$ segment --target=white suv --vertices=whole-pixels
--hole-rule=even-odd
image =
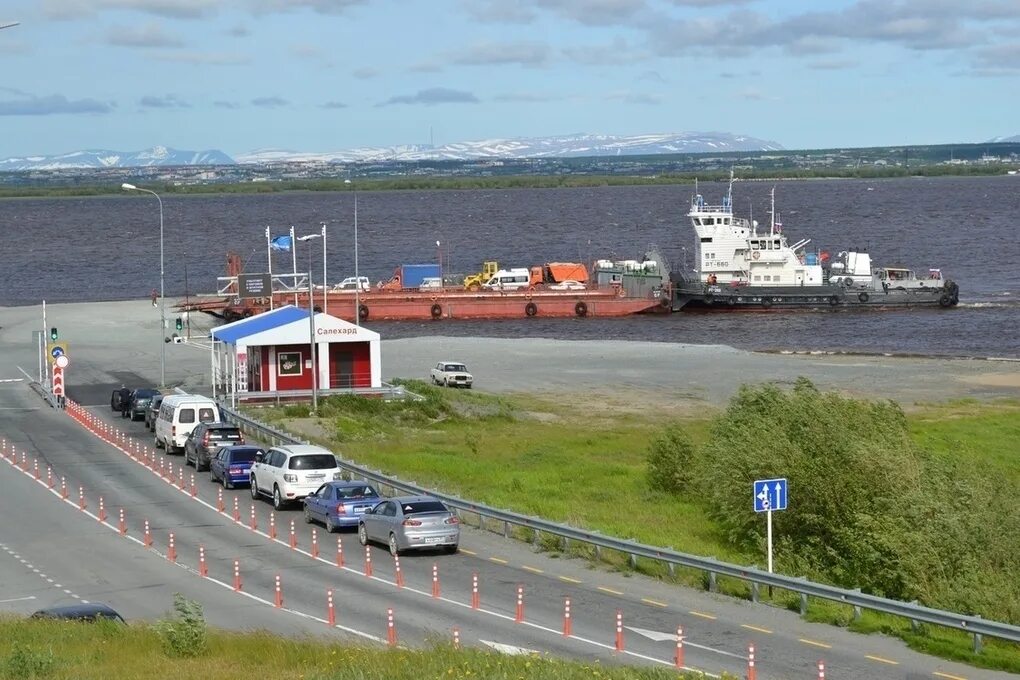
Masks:
[[[257,454],[250,471],[250,487],[252,499],[257,499],[262,495],[271,497],[275,510],[280,510],[287,504],[298,501],[313,493],[325,482],[343,479],[335,455],[327,449],[312,445],[275,446],[263,454]]]

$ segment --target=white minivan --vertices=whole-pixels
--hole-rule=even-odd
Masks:
[[[199,423],[217,422],[221,419],[218,406],[212,399],[201,395],[175,394],[164,397],[155,424],[155,432],[154,443],[157,448],[161,447],[166,449],[168,453],[182,453],[187,437]]]
[[[514,268],[507,270],[499,270],[487,282],[483,284],[483,288],[487,289],[502,290],[513,290],[530,287],[530,273],[528,269],[524,268]]]

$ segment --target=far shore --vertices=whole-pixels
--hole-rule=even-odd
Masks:
[[[384,323],[375,328],[382,333],[382,379],[427,377],[429,367],[440,359],[464,361],[474,373],[476,389],[492,392],[528,393],[583,407],[625,411],[694,414],[723,407],[742,384],[770,382],[790,386],[803,375],[820,388],[872,399],[891,399],[906,407],[962,399],[1020,399],[1020,362],[910,357],[748,352],[727,346],[629,341],[589,341],[528,338],[453,337],[441,335],[386,340]],[[160,368],[159,311],[146,299],[111,302],[47,304],[47,326],[60,328],[60,340],[68,342],[68,383],[109,384],[131,380],[153,384],[158,381]],[[0,308],[0,350],[5,358],[0,380],[36,376],[39,356],[31,333],[43,327],[40,306]],[[207,332],[217,319],[198,314],[192,319],[190,343],[165,345],[167,382],[198,391],[208,389],[210,365]]]

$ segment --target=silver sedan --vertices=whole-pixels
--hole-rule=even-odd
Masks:
[[[440,548],[449,553],[457,552],[460,535],[460,519],[438,499],[428,496],[406,496],[389,499],[380,503],[360,516],[358,528],[359,540],[363,546],[372,541],[386,544],[393,555],[412,549]]]

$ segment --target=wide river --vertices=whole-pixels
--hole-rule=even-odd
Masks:
[[[1020,177],[737,182],[734,193],[735,212],[768,224],[769,192],[775,185],[777,207],[790,241],[811,237],[811,246],[835,252],[852,247],[867,248],[877,264],[904,264],[922,272],[937,266],[960,286],[961,305],[951,310],[845,311],[697,314],[611,319],[524,319],[501,321],[378,322],[373,326],[388,338],[430,334],[632,340],[724,344],[750,349],[882,352],[983,357],[1020,357]],[[475,272],[484,260],[494,259],[507,268],[557,261],[640,259],[646,246],[656,243],[675,266],[693,266],[693,231],[685,215],[693,186],[437,191],[358,192],[359,272],[374,281],[387,279],[400,263],[436,262],[442,250],[444,272]],[[0,306],[147,297],[159,284],[159,209],[152,195],[128,194],[108,197],[0,200]],[[298,235],[316,232],[327,222],[329,281],[335,282],[354,273],[354,195],[347,192],[201,196],[163,195],[167,296],[213,292],[229,249],[241,254],[247,271],[266,271],[265,227],[276,237],[295,225]],[[298,244],[298,270],[306,270],[309,246],[316,278],[321,278],[321,243]],[[702,183],[699,189],[710,203],[719,203],[726,185]],[[290,254],[274,254],[274,270],[290,270]]]

